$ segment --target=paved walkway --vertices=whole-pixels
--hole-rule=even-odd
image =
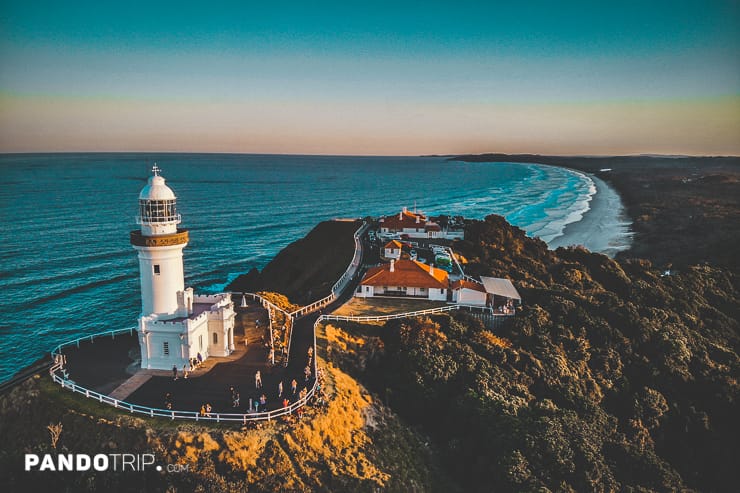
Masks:
[[[127,397],[137,389],[149,380],[152,376],[151,374],[144,371],[139,371],[123,383],[108,395],[111,397],[118,400],[126,400]]]

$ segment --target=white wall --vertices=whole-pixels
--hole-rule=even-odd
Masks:
[[[453,300],[460,304],[464,304],[482,306],[486,306],[486,293],[466,288],[453,291]]]
[[[374,295],[374,286],[364,286],[360,285],[360,289],[359,292],[355,292],[355,296],[358,297],[373,297]]]
[[[184,290],[183,250],[186,244],[158,247],[147,247],[133,246],[138,252],[140,271],[140,279],[142,302],[142,315],[146,316],[151,314],[166,315],[175,315],[178,310],[178,292]],[[155,273],[155,266],[158,266],[159,273]]]
[[[430,300],[441,301],[447,301],[447,290],[442,288],[430,288],[429,291],[428,297]]]
[[[399,259],[401,255],[401,249],[393,248],[385,248],[384,251],[385,249],[384,255],[386,258]]]

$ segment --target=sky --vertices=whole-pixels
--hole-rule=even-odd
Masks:
[[[0,152],[105,151],[144,151],[383,155],[451,154],[493,152],[587,155],[656,153],[706,155],[740,155],[740,1],[490,1],[420,2],[386,1],[158,2],[61,2],[4,0],[0,4]]]

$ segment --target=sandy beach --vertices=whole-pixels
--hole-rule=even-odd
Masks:
[[[617,192],[605,182],[596,176],[589,174],[596,187],[596,192],[589,203],[590,207],[581,220],[566,225],[562,236],[556,238],[549,242],[549,246],[554,249],[563,246],[581,245],[594,252],[603,253],[613,258],[618,252],[631,248],[632,239],[631,222],[626,213],[621,199]]]

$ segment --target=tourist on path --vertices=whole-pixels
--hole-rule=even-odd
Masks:
[[[261,409],[262,411],[266,411],[267,405],[267,399],[265,394],[260,395],[258,411]]]
[[[262,385],[261,372],[258,370],[255,375],[255,387],[258,389],[262,388]]]
[[[183,378],[186,379],[188,378],[188,373],[187,364],[186,364],[184,365],[183,366]]]
[[[278,385],[278,397],[280,398],[282,397],[283,389],[283,384],[282,380],[281,380]]]
[[[178,378],[178,373],[177,366],[175,365],[173,365],[172,370],[173,376],[173,380],[177,380]]]
[[[306,383],[310,378],[311,374],[311,371],[310,366],[306,366],[304,370],[305,379]]]
[[[297,382],[294,378],[291,383],[291,392],[294,397],[297,391]]]

